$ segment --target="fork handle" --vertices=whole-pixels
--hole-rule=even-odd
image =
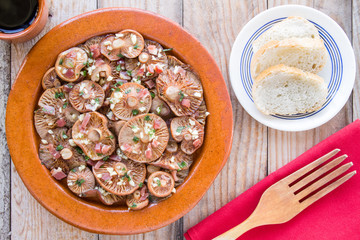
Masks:
[[[252,229],[259,226],[264,225],[264,224],[256,220],[258,219],[254,218],[254,215],[252,215],[244,221],[238,225],[234,227],[226,232],[220,235],[215,238],[212,239],[215,240],[234,240],[236,239],[243,234],[251,229]]]

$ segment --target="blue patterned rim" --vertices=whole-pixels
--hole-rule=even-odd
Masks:
[[[271,115],[281,119],[292,120],[296,120],[306,118],[312,116],[321,111],[331,102],[339,88],[342,80],[343,72],[343,63],[341,54],[338,47],[336,43],[330,34],[326,30],[316,23],[309,20],[318,29],[320,37],[323,39],[324,43],[330,57],[331,69],[331,75],[330,80],[328,86],[328,93],[326,101],[322,107],[318,110],[314,112],[291,115]],[[253,103],[253,100],[251,91],[253,83],[251,76],[250,70],[250,66],[253,55],[252,46],[252,42],[256,39],[267,30],[277,23],[283,20],[285,17],[276,19],[265,24],[257,30],[255,32],[250,38],[247,42],[244,48],[241,56],[240,65],[240,75],[242,84],[246,93]]]

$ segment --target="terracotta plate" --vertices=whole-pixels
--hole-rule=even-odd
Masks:
[[[130,8],[109,8],[94,11],[77,16],[59,25],[46,34],[32,49],[24,61],[10,93],[7,105],[6,126],[7,141],[12,159],[17,170],[24,183],[32,195],[49,211],[66,222],[88,231],[109,234],[130,234],[141,233],[154,230],[172,223],[190,211],[204,195],[227,160],[231,147],[233,126],[231,101],[223,77],[213,58],[199,42],[179,25],[163,17],[152,13]],[[158,41],[166,48],[174,48],[174,53],[181,59],[192,66],[200,76],[203,85],[206,101],[210,115],[207,120],[205,141],[185,182],[178,189],[177,193],[167,200],[140,211],[129,211],[124,207],[109,207],[86,201],[73,195],[68,189],[52,178],[47,169],[41,165],[38,155],[39,138],[35,130],[33,122],[33,113],[42,90],[41,85],[41,79],[46,70],[54,65],[57,55],[61,52],[84,41],[89,38],[97,35],[119,31],[126,28],[134,29],[140,32],[144,37]]]

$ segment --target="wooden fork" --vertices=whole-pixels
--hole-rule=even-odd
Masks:
[[[326,186],[323,186],[347,171],[353,165],[352,161],[343,165],[321,178],[318,178],[337,166],[348,156],[345,154],[331,161],[312,172],[310,172],[337,154],[341,149],[335,149],[330,152],[288,176],[282,179],[271,186],[264,192],[255,210],[245,221],[214,239],[219,240],[228,240],[237,238],[249,230],[259,226],[284,223],[290,220],[306,208],[351,178],[357,171],[353,171]],[[309,195],[321,187],[324,187],[313,194]]]

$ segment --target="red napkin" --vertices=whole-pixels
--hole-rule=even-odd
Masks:
[[[352,161],[354,165],[349,171],[357,170],[357,173],[348,181],[327,195],[310,206],[301,213],[287,223],[276,225],[261,226],[251,230],[241,236],[237,239],[265,240],[263,239],[280,240],[290,240],[303,239],[310,240],[314,239],[319,240],[347,240],[360,239],[360,119],[356,121],[321,142],[288,164],[271,174],[223,207],[186,232],[185,236],[187,240],[196,240],[211,239],[221,234],[242,222],[253,212],[263,192],[274,183],[313,161],[314,160],[336,148],[342,149],[338,155],[347,154],[348,158],[343,162],[348,162]]]

